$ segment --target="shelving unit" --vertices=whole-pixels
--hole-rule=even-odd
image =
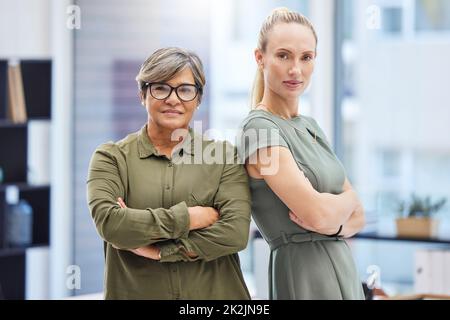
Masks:
[[[382,285],[386,292],[391,296],[406,296],[418,293],[425,294],[449,295],[447,278],[444,275],[448,270],[445,256],[450,249],[450,238],[446,228],[441,230],[438,237],[428,238],[400,237],[392,230],[384,232],[367,231],[359,233],[351,239],[355,242],[355,246],[360,253],[369,251],[386,254],[391,259],[383,262],[377,260],[373,264],[378,265],[383,270]],[[402,263],[402,268],[397,267],[398,263]],[[393,250],[389,253],[385,252],[391,248]],[[367,256],[362,259],[367,262]],[[418,252],[421,252],[420,257],[418,256]],[[424,253],[427,258],[423,259]]]
[[[429,243],[446,244],[450,244],[450,238],[416,238],[402,237],[398,237],[395,235],[389,235],[379,234],[375,232],[363,232],[365,233],[360,233],[355,235],[353,238],[356,239],[378,240],[389,241],[401,241],[412,242]]]
[[[29,121],[36,120],[43,120],[50,121],[51,107],[51,60],[20,60],[27,116],[27,122],[22,124],[16,124],[6,118],[8,114],[6,99],[0,101],[0,150],[0,166],[3,171],[3,180],[0,186],[0,299],[26,299],[27,250],[36,247],[49,246],[50,208],[50,185],[31,185],[27,182],[28,166],[28,139]],[[29,203],[33,210],[32,242],[29,248],[8,248],[5,239],[6,232],[5,193],[8,185],[18,186],[20,199],[24,199]],[[0,64],[0,92],[8,92],[7,88],[8,80],[5,72],[8,61],[2,60]]]

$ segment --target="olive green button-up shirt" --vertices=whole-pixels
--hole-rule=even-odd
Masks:
[[[89,208],[97,230],[105,242],[105,299],[250,299],[241,271],[237,252],[245,248],[248,240],[250,219],[250,196],[246,172],[242,165],[238,163],[235,149],[231,147],[231,157],[235,160],[230,162],[230,144],[201,139],[200,144],[193,142],[200,137],[189,130],[190,134],[174,152],[172,159],[158,153],[149,139],[146,126],[116,143],[111,142],[99,146],[93,154],[90,164],[87,182],[87,196]],[[188,210],[189,206],[212,206],[220,212],[220,219],[211,226],[203,229],[189,231],[189,217]],[[127,250],[150,244],[158,246],[161,250],[161,260],[157,261],[139,256]],[[218,161],[197,161],[208,152]],[[117,203],[117,197],[122,197],[128,208],[121,208]],[[195,252],[199,257],[189,258],[185,252]]]

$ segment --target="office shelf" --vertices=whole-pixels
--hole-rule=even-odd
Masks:
[[[355,235],[352,239],[363,239],[372,240],[395,241],[418,242],[419,242],[446,244],[450,244],[450,238],[418,238],[402,237],[398,237],[395,235],[385,235],[379,234],[375,232],[368,232],[364,233],[360,233]]]
[[[31,149],[46,150],[41,148],[48,141],[40,141],[40,135],[29,136],[30,121],[37,120],[51,120],[51,109],[52,61],[48,59],[34,60],[27,60],[21,59],[20,66],[26,110],[26,123],[14,123],[8,118],[11,112],[6,96],[8,92],[8,61],[0,60],[0,93],[7,93],[0,96],[0,161],[0,167],[3,173],[3,179],[0,184],[0,299],[26,299],[26,263],[27,249],[35,247],[49,246],[50,210],[50,185],[30,185],[27,181],[29,175],[28,170],[32,173],[40,168],[29,168],[28,157]],[[27,201],[33,210],[32,241],[30,246],[26,248],[9,248],[6,242],[6,234],[5,193],[8,185],[16,185],[19,190],[19,198]]]
[[[396,241],[419,242],[436,243],[443,244],[450,244],[450,238],[416,238],[398,237],[395,235],[389,235],[379,234],[375,232],[366,232],[362,233],[359,233],[348,240],[357,239],[375,240],[390,241]],[[255,230],[253,234],[253,238],[263,238],[259,230]]]

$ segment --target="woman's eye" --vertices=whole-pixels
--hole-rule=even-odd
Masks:
[[[282,53],[278,55],[279,58],[283,60],[286,60],[288,57],[288,55],[284,53]]]
[[[312,60],[312,56],[308,55],[309,56],[305,56],[303,59],[306,61],[311,61]]]
[[[154,90],[159,91],[167,91],[168,88],[164,86],[156,86],[155,85]]]
[[[189,92],[193,91],[193,89],[188,87],[182,87],[178,90],[180,90],[180,92],[185,93],[191,93]]]

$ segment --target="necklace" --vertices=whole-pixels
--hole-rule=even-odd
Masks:
[[[278,114],[275,112],[268,106],[262,103],[260,103],[254,108],[256,108],[260,106],[264,107],[269,112],[278,117],[282,118],[284,120],[289,120],[292,118],[286,118],[283,116],[279,114]]]
[[[263,110],[272,114],[284,120],[291,120],[289,119],[290,118],[286,119],[282,116],[272,111],[273,110],[266,105],[261,103],[260,103],[255,106],[255,109],[260,106],[261,106],[268,110],[261,109],[259,110]],[[303,134],[305,134],[307,133],[294,126],[288,121],[287,122],[288,124],[296,130]],[[315,144],[317,143],[317,137],[315,129],[314,132],[314,138],[312,143]],[[311,130],[310,130],[305,126],[306,129],[312,134]],[[299,119],[302,120],[302,118]]]

